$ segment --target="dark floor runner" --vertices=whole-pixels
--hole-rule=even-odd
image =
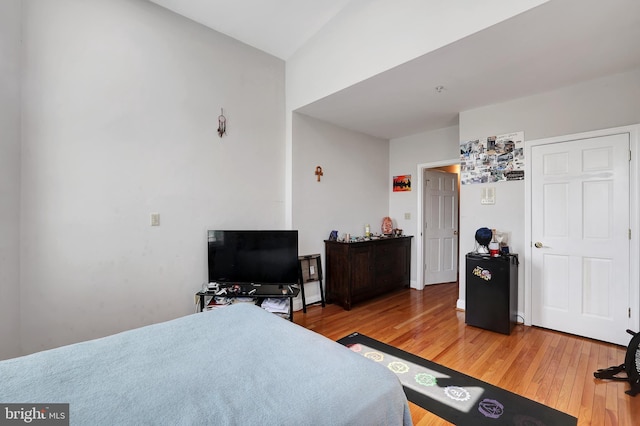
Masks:
[[[560,426],[577,424],[576,418],[547,406],[409,353],[358,333],[354,333],[337,341],[352,350],[376,362],[383,363],[399,377],[408,400],[444,419],[457,425],[481,425],[485,424],[502,425]]]

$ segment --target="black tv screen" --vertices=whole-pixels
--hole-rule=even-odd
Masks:
[[[228,283],[294,284],[298,282],[298,230],[208,230],[208,274],[209,282]]]

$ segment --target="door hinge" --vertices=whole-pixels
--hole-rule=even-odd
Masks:
[[[628,239],[631,240],[631,229],[628,229]]]
[[[632,152],[633,151],[629,150],[629,162],[631,162],[632,158]]]
[[[631,318],[631,308],[628,308],[628,318]]]

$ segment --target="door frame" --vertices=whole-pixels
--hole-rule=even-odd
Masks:
[[[592,138],[624,133],[628,133],[630,146],[629,184],[630,218],[631,239],[629,248],[630,264],[629,276],[630,286],[629,306],[631,310],[631,316],[629,320],[629,328],[635,331],[640,331],[640,268],[639,264],[640,256],[640,187],[638,180],[640,173],[639,167],[640,153],[640,124],[636,125],[625,126],[534,140],[525,142],[525,205],[524,276],[524,325],[532,325],[532,296],[531,259],[533,242],[532,241],[532,194],[531,179],[526,177],[531,176],[531,169],[532,147],[548,144],[567,142],[575,140]]]
[[[424,239],[422,226],[424,215],[423,208],[424,174],[424,170],[440,167],[456,165],[460,165],[460,158],[448,160],[443,160],[435,162],[417,164],[417,178],[413,182],[417,181],[417,185],[416,189],[417,193],[416,224],[416,263],[417,267],[415,289],[420,290],[424,289]],[[460,194],[459,192],[458,209],[460,204]]]

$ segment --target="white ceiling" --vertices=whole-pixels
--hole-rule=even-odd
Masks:
[[[458,124],[458,112],[551,90],[588,80],[640,67],[640,0],[551,0],[543,5],[301,108],[299,112],[360,132],[389,139]],[[348,4],[350,0],[151,0],[156,3],[264,51],[286,60],[317,31]],[[439,94],[434,87],[445,86]]]
[[[213,29],[284,60],[288,58],[346,6],[352,0],[150,0],[155,3]]]

